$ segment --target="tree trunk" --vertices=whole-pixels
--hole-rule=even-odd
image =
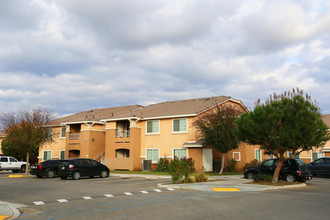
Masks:
[[[219,174],[222,174],[223,172],[224,167],[225,155],[226,154],[222,153],[221,167],[221,168],[219,172]]]
[[[279,174],[284,161],[281,159],[279,159],[278,162],[278,164],[275,170],[273,177],[272,183],[277,183],[278,181]]]
[[[26,161],[27,162],[26,167],[25,173],[27,176],[28,172],[29,158],[29,152],[27,152]]]

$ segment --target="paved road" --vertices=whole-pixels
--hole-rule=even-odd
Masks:
[[[330,179],[316,178],[308,182],[308,187],[294,189],[276,190],[257,192],[214,192],[160,189],[156,187],[159,182],[169,182],[165,180],[146,180],[142,178],[125,179],[118,177],[86,179],[75,181],[68,180],[27,178],[15,179],[4,178],[0,177],[1,200],[28,205],[20,210],[24,212],[18,219],[139,219],[172,219],[176,218],[205,219],[329,219],[328,204],[330,204]],[[33,202],[43,201],[44,205],[37,205]],[[56,199],[67,199],[61,202]]]

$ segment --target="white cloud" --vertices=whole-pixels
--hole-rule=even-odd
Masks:
[[[176,1],[132,0],[114,1],[96,0],[92,2],[85,0],[72,0],[50,1],[32,0],[21,3],[22,7],[16,8],[16,1],[5,0],[0,9],[0,48],[0,112],[16,110],[23,107],[37,105],[49,106],[58,116],[95,108],[135,104],[148,104],[161,101],[220,95],[227,95],[240,99],[248,106],[252,107],[255,100],[268,98],[273,92],[283,92],[298,86],[310,94],[317,100],[325,113],[330,113],[330,101],[326,92],[330,85],[329,63],[330,51],[330,22],[329,1],[287,0],[262,1],[258,0],[210,1],[199,0],[189,1]]]

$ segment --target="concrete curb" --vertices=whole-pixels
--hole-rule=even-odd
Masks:
[[[127,178],[132,178],[137,177],[149,179],[171,179],[171,176],[167,175],[156,175],[140,174],[126,174],[114,173],[110,173],[110,176],[115,176]]]
[[[19,217],[21,213],[20,212],[17,208],[22,207],[26,206],[25,205],[9,203],[0,201],[0,209],[3,219],[9,220],[18,218]],[[16,206],[18,207],[15,207]]]
[[[208,184],[211,182],[205,182],[205,184],[201,183],[199,185],[195,183],[189,184],[189,186],[185,185],[175,184],[165,184],[159,183],[156,187],[163,188],[170,188],[182,190],[205,191],[205,187],[206,183],[208,183],[207,185],[209,189],[216,188],[220,188],[218,187],[220,186],[215,183],[212,187],[212,184]],[[247,185],[257,187],[257,189],[253,190],[239,190],[242,191],[262,191],[271,190],[286,189],[295,188],[306,187],[308,186],[304,183],[299,183],[299,184],[280,186],[271,186],[255,184],[249,184]],[[238,189],[243,188],[245,184],[243,183],[244,184],[239,184],[237,185],[233,184],[230,188],[234,187]],[[224,188],[228,188],[230,186],[226,185],[221,186]],[[216,185],[218,186],[213,186]]]

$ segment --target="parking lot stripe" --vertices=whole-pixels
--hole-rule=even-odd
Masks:
[[[35,205],[44,205],[45,203],[41,201],[37,201],[33,202]]]
[[[173,188],[167,188],[167,190],[171,191],[175,191],[174,190]]]
[[[239,189],[235,188],[212,188],[213,191],[241,191]]]
[[[145,194],[149,193],[146,191],[140,191],[141,193]]]
[[[159,189],[154,189],[155,192],[163,192]]]
[[[134,195],[132,193],[128,192],[124,192],[125,195],[129,196]]]
[[[23,177],[23,175],[9,175],[10,178]]]
[[[82,198],[86,199],[85,200],[93,199],[89,196],[86,196]]]
[[[111,194],[104,194],[105,197],[113,197],[113,195]]]
[[[58,199],[57,201],[61,203],[64,202],[68,202],[68,200],[64,199]]]

